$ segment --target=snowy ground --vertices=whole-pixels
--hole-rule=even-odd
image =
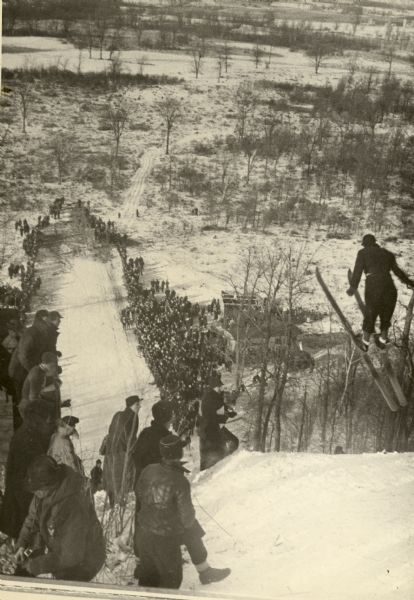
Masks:
[[[228,579],[211,587],[218,592],[273,598],[303,598],[307,600],[411,600],[414,596],[414,514],[412,510],[412,495],[414,488],[414,455],[381,454],[353,456],[342,455],[331,456],[300,454],[265,455],[240,451],[206,473],[196,476],[193,488],[193,498],[199,520],[207,532],[205,539],[212,566],[230,566],[233,572]],[[197,575],[189,564],[185,569],[184,589],[198,589]]]

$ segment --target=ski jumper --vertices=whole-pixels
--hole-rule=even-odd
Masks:
[[[365,288],[365,302],[366,306],[362,329],[368,334],[375,333],[375,323],[379,316],[381,333],[387,334],[395,308],[397,299],[397,291],[391,275],[392,271],[403,283],[414,288],[414,283],[403,270],[398,267],[394,254],[375,243],[365,247],[358,252],[350,285],[352,290],[357,290],[363,271],[366,275]]]

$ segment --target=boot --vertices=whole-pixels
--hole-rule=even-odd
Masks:
[[[381,335],[376,334],[374,338],[376,344],[379,349],[384,350],[389,342],[389,340],[387,339],[383,339],[385,338]]]
[[[199,573],[199,577],[200,581],[204,586],[211,583],[220,581],[227,577],[231,573],[231,569],[227,568],[221,569],[214,568],[209,566],[207,569]]]

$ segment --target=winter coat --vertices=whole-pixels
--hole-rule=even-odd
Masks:
[[[201,402],[201,416],[198,422],[198,430],[200,442],[200,471],[208,468],[216,463],[226,455],[225,446],[221,432],[220,424],[227,422],[227,416],[223,414],[217,414],[217,411],[224,406],[224,396],[222,392],[216,392],[212,387],[207,387],[204,392]]]
[[[34,501],[19,538],[19,545],[25,547],[34,536],[38,535],[47,549],[47,554],[42,554],[28,561],[28,571],[36,576],[42,574],[51,573],[55,578],[68,580],[89,581],[94,578],[101,568],[105,559],[105,543],[101,525],[97,517],[91,499],[83,492],[83,478],[66,465],[62,465],[62,478],[60,484],[46,497]]]
[[[140,503],[140,510],[138,514],[138,524],[143,530],[159,536],[177,536],[181,538],[185,530],[195,525],[195,512],[192,502],[190,484],[184,475],[186,471],[180,462],[170,461],[164,461],[160,464],[147,465],[141,474],[137,484],[137,492]]]
[[[31,327],[26,328],[21,337],[18,345],[12,356],[9,367],[9,375],[15,380],[23,382],[30,369],[36,365],[40,364],[42,353],[48,350],[48,340],[47,325],[43,320],[36,319]]]
[[[377,280],[385,283],[394,288],[394,285],[391,276],[391,271],[404,283],[409,286],[413,286],[414,282],[409,278],[403,270],[398,267],[395,256],[392,252],[380,247],[378,244],[365,247],[358,252],[352,278],[350,284],[351,288],[357,289],[363,272],[369,277],[373,277]]]
[[[14,434],[11,441],[7,460],[5,482],[5,491],[0,518],[0,530],[13,538],[17,538],[21,527],[27,515],[33,495],[26,489],[25,480],[28,467],[35,457],[46,453],[49,445],[50,435],[43,434],[39,431],[38,424],[39,417],[32,416],[30,421],[25,421]]]
[[[136,436],[138,429],[138,416],[128,407],[123,411],[115,414],[110,425],[106,444],[103,471],[103,484],[104,488],[114,499],[117,502],[133,489],[134,475],[134,468],[131,455],[133,451],[136,441]]]
[[[83,476],[85,475],[82,463],[79,457],[76,455],[73,444],[70,438],[59,432],[52,435],[47,453],[47,454],[55,459],[58,464],[63,464],[68,466]]]
[[[43,320],[35,320],[32,326],[26,329],[19,340],[18,351],[18,359],[21,364],[28,373],[33,366],[40,364],[42,354],[48,350],[49,350],[48,335],[48,326]]]
[[[161,462],[161,456],[159,447],[159,443],[161,439],[169,434],[169,431],[164,425],[160,424],[153,420],[150,426],[142,430],[139,435],[133,452],[133,459],[135,467],[135,478],[137,482],[140,475],[144,468],[150,464],[158,463]]]
[[[60,392],[56,378],[47,375],[38,364],[30,370],[25,379],[22,387],[21,398],[18,409],[21,415],[24,419],[26,409],[33,400],[43,399],[49,402],[51,413],[57,419],[60,415]]]

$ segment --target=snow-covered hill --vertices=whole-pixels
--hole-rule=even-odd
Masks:
[[[307,600],[369,600],[386,599],[411,600],[414,596],[414,454],[343,455],[277,454],[263,454],[240,451],[206,473],[196,475],[193,484],[193,498],[199,519],[207,533],[205,538],[211,565],[232,567],[232,574],[228,579],[211,587],[211,591],[236,594],[246,597],[289,598],[303,598]],[[194,567],[187,565],[182,589],[200,590]]]

